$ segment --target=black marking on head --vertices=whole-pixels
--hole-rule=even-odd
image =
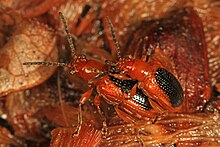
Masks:
[[[173,107],[179,106],[183,101],[183,91],[181,86],[177,79],[169,72],[166,70],[162,68],[158,68],[156,71],[155,75],[157,83],[162,90],[168,95],[171,103]]]

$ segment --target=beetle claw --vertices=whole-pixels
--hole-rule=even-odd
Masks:
[[[77,127],[76,131],[72,134],[72,138],[73,138],[78,136],[81,129],[81,125],[77,126]]]
[[[106,139],[107,135],[107,126],[103,126],[105,125],[103,123],[102,134],[102,138],[105,139]]]

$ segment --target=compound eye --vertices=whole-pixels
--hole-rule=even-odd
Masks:
[[[156,71],[155,75],[157,83],[162,90],[167,94],[173,107],[176,107],[183,103],[183,97],[184,96],[182,88],[179,82],[175,77],[175,76],[166,70],[162,68],[158,68]]]

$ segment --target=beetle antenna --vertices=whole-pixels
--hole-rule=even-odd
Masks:
[[[67,23],[62,12],[59,12],[59,14],[63,23],[67,37],[67,40],[71,49],[72,56],[75,57],[76,55],[76,51],[73,41],[73,39],[70,33],[69,29],[67,25]]]
[[[68,67],[68,64],[64,63],[54,62],[24,62],[23,65],[38,65],[51,66],[64,67]]]
[[[107,16],[106,18],[111,30],[111,32],[115,46],[116,46],[117,56],[119,60],[121,57],[119,44],[116,37],[115,33],[114,28],[111,21],[109,17]]]
[[[76,51],[73,41],[73,39],[69,31],[69,29],[67,25],[66,21],[63,14],[61,13],[63,12],[59,12],[59,14],[63,23],[65,30],[65,31],[67,35],[67,40],[71,49],[72,56],[75,57],[76,55]],[[65,67],[69,67],[69,64],[57,62],[51,62],[45,61],[47,62],[24,62],[23,65],[37,65],[50,66]]]

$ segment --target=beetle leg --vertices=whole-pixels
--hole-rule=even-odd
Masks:
[[[134,118],[130,115],[116,107],[115,108],[116,113],[117,111],[118,116],[127,122],[133,122],[133,123],[137,121],[138,120]]]
[[[102,77],[103,76],[107,74],[107,72],[100,72],[97,76],[92,79],[88,81],[89,86],[90,85],[95,81]]]
[[[99,114],[101,117],[103,126],[102,131],[102,132],[104,136],[105,137],[107,133],[107,125],[105,116],[103,115],[100,107],[100,99],[99,95],[96,95],[94,99],[94,103],[97,108],[97,110]]]
[[[79,102],[79,108],[78,121],[78,125],[76,130],[75,133],[74,132],[72,136],[75,137],[73,136],[78,136],[79,134],[80,129],[81,131],[82,119],[82,106],[90,97],[92,93],[93,89],[93,88],[89,90],[82,95]]]
[[[169,105],[160,99],[155,100],[151,99],[149,99],[149,101],[154,110],[158,112],[166,112],[164,111],[173,112],[179,112],[181,108],[181,106],[173,108],[171,105]]]
[[[148,38],[147,35],[144,39],[144,42],[142,38],[141,40],[143,44],[143,46],[142,53],[141,60],[145,62],[146,61],[147,63],[149,59],[149,55],[147,54],[148,52],[147,51],[145,42]]]
[[[149,99],[149,101],[151,105],[156,112],[164,112],[164,108],[160,105],[159,104],[158,102],[152,99]],[[166,108],[165,107],[165,109],[166,109]]]
[[[141,60],[145,62],[149,62],[150,58],[150,57],[154,52],[155,49],[154,48],[152,45],[150,45],[147,47],[146,48],[146,43],[144,43],[148,41],[148,36],[145,36],[143,43],[143,47]]]
[[[141,147],[144,147],[145,146],[144,143],[143,139],[141,137],[141,132],[139,130],[137,136],[137,141]]]

